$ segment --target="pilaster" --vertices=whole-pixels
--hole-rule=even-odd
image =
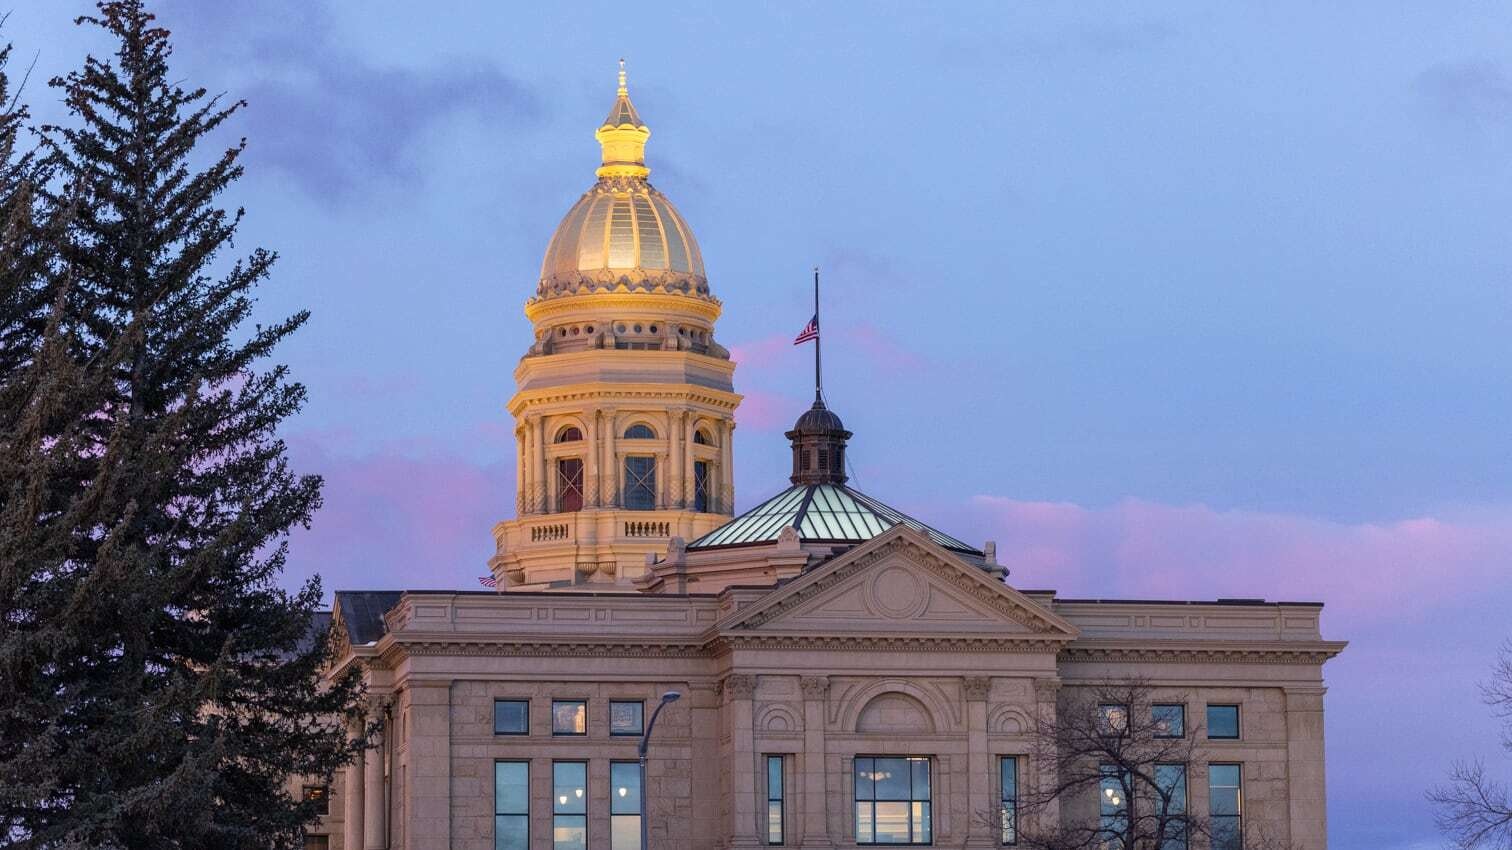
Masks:
[[[729,722],[733,757],[730,765],[731,821],[729,827],[730,847],[760,847],[756,806],[757,784],[754,741],[753,698],[756,681],[756,676],[743,674],[730,674],[721,683]]]
[[[825,712],[829,690],[829,679],[825,677],[802,677],[800,681],[803,703],[804,746],[797,769],[799,774],[802,804],[802,822],[800,831],[800,846],[806,850],[813,848],[830,848],[834,846],[828,831],[828,796],[826,786],[826,759]]]
[[[1324,749],[1323,698],[1326,689],[1321,686],[1285,688],[1285,702],[1287,745],[1287,786],[1290,834],[1285,836],[1297,850],[1325,850],[1327,838]]]
[[[360,846],[367,850],[387,850],[386,816],[387,812],[387,796],[385,786],[385,766],[386,724],[379,724],[369,742],[370,746],[366,752],[363,776],[364,784],[363,832],[364,840]],[[381,707],[375,707],[374,714],[380,716]]]
[[[999,843],[1000,837],[993,834],[991,824],[976,814],[993,811],[998,807],[994,800],[994,773],[988,748],[987,723],[988,699],[992,680],[987,677],[964,677],[962,683],[968,740],[968,811],[972,813],[967,822],[966,847],[991,847]]]
[[[354,759],[345,769],[344,792],[344,847],[348,850],[365,850],[365,833],[364,829],[365,815],[365,750],[359,750]],[[361,733],[360,724],[354,723],[350,731],[351,738],[359,737]]]
[[[408,705],[408,736],[406,782],[408,802],[406,813],[405,837],[408,846],[413,848],[450,847],[450,686],[444,683],[413,682],[404,692]]]

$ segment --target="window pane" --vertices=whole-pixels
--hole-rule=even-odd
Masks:
[[[1212,840],[1211,845],[1214,850],[1242,850],[1242,835],[1240,818],[1234,817],[1222,817],[1213,819],[1211,826]]]
[[[1104,704],[1098,706],[1098,713],[1099,731],[1105,734],[1118,734],[1127,729],[1128,711],[1126,706],[1114,704]]]
[[[1235,705],[1208,705],[1207,710],[1207,737],[1221,739],[1239,737],[1239,707]]]
[[[611,766],[611,814],[639,814],[641,803],[641,782],[638,762],[614,762]]]
[[[528,766],[527,762],[496,762],[496,801],[495,810],[497,814],[525,815],[529,812]]]
[[[1215,816],[1232,815],[1240,814],[1240,807],[1239,792],[1237,788],[1215,788],[1210,791],[1210,802],[1211,814]]]
[[[579,735],[586,734],[586,703],[581,701],[557,701],[552,704],[553,722],[553,734]]]
[[[558,814],[585,814],[587,798],[586,789],[586,762],[558,762],[553,764],[553,811]]]
[[[1186,810],[1186,770],[1184,765],[1176,764],[1157,764],[1155,768],[1155,779],[1162,794],[1167,796],[1170,802],[1165,814],[1184,814]]]
[[[703,461],[694,461],[694,510],[698,512],[708,512],[708,463]]]
[[[877,800],[911,800],[911,765],[908,760],[900,758],[876,758],[874,762],[874,778]]]
[[[640,816],[636,815],[614,815],[611,819],[611,850],[640,850]]]
[[[1016,842],[1016,814],[1017,758],[1005,757],[1000,760],[1000,776],[1002,831],[1002,843],[1011,844]]]
[[[643,703],[639,701],[610,701],[610,729],[611,735],[626,735],[637,736],[643,733]]]
[[[498,815],[495,819],[495,850],[528,850],[528,830],[529,820],[527,815]]]
[[[586,816],[566,816],[558,815],[553,818],[553,847],[557,850],[586,850],[587,846],[586,837]]]
[[[528,701],[522,700],[496,700],[494,706],[494,734],[528,734]]]
[[[912,806],[912,818],[913,840],[917,843],[928,843],[932,841],[931,830],[930,802],[914,802]]]
[[[875,843],[909,843],[911,839],[909,827],[910,803],[905,802],[875,802]]]
[[[1154,723],[1157,737],[1170,737],[1177,738],[1184,737],[1184,705],[1176,704],[1159,704],[1152,707],[1152,716]]]
[[[871,758],[856,758],[855,763],[855,792],[857,800],[870,800],[875,798],[874,771],[874,764]]]
[[[927,800],[931,798],[930,785],[929,760],[923,758],[911,759],[912,775],[912,793],[910,799],[917,800]]]
[[[626,457],[625,461],[624,480],[624,507],[633,510],[654,510],[656,505],[656,474],[654,457]]]
[[[783,826],[782,801],[769,801],[767,815],[767,843],[772,844],[783,844]]]
[[[784,796],[783,791],[783,758],[779,756],[769,756],[767,760],[767,796],[769,800],[782,800]]]
[[[856,806],[856,831],[858,843],[873,843],[874,839],[872,803],[857,801]]]

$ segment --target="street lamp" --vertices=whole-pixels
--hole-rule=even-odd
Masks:
[[[638,747],[640,782],[640,850],[648,850],[648,789],[646,765],[647,761],[647,748],[658,716],[663,708],[681,698],[682,694],[674,690],[663,694],[659,703],[653,712],[642,736]]]

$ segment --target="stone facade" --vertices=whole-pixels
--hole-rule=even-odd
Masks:
[[[1074,689],[1134,675],[1150,681],[1162,701],[1180,702],[1195,719],[1207,703],[1238,704],[1243,727],[1237,740],[1203,741],[1188,777],[1192,812],[1206,811],[1206,762],[1242,763],[1245,827],[1314,850],[1326,848],[1321,667],[1343,644],[1321,640],[1318,605],[1250,602],[1176,603],[1060,600],[1048,592],[1022,593],[908,528],[900,527],[823,562],[791,582],[762,588],[731,587],[715,594],[407,592],[384,618],[379,639],[346,647],[340,666],[361,665],[392,743],[390,768],[373,770],[372,759],[349,770],[346,786],[364,778],[367,799],[385,801],[386,812],[365,818],[364,850],[447,847],[472,850],[494,847],[494,763],[530,762],[531,849],[551,848],[552,762],[587,761],[588,847],[610,849],[610,763],[635,760],[638,738],[609,735],[610,700],[642,700],[648,714],[667,690],[685,694],[666,708],[656,726],[646,784],[653,846],[687,850],[765,845],[765,756],[785,755],[784,847],[856,847],[852,778],[857,755],[923,756],[930,762],[933,845],[988,847],[999,842],[986,814],[998,805],[998,758],[1019,757],[1022,781],[1035,782],[1034,721],[1056,711]],[[492,725],[495,700],[529,700],[529,734],[496,735]],[[586,735],[566,737],[551,734],[553,700],[586,701]],[[1068,801],[1061,817],[1087,817],[1095,802]],[[354,631],[337,607],[338,630]]]

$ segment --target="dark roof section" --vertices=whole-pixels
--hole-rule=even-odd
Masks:
[[[375,642],[385,634],[384,615],[398,603],[402,595],[402,591],[338,591],[335,595],[335,607],[341,611],[342,621],[346,628],[349,642],[355,646]]]
[[[1302,607],[1323,608],[1325,603],[1305,601],[1270,601],[1258,598],[1220,598],[1207,600],[1118,599],[1066,598],[1056,597],[1053,601],[1057,604],[1065,603],[1076,604],[1133,604],[1225,606],[1250,606],[1254,607],[1271,606]],[[1020,591],[1027,594],[1047,593],[1051,591]]]
[[[976,558],[984,557],[982,551],[898,511],[842,483],[794,485],[690,543],[689,550],[758,544],[776,541],[783,527],[795,527],[801,541],[817,543],[860,543],[875,538],[896,525],[905,525],[927,535],[933,542],[949,550]]]

